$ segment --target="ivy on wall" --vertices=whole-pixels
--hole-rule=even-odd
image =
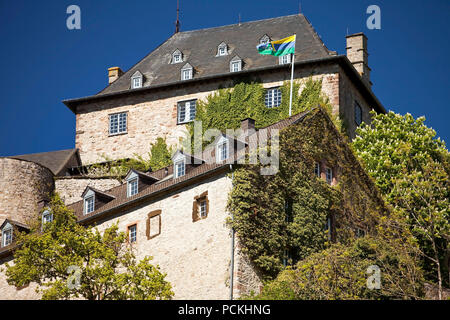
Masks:
[[[233,189],[229,197],[228,208],[234,215],[234,220],[229,222],[236,231],[243,250],[266,279],[274,278],[284,267],[283,260],[292,263],[324,249],[329,244],[326,226],[327,218],[331,218],[335,226],[331,233],[333,239],[345,244],[355,237],[355,225],[369,233],[373,232],[378,217],[387,211],[371,179],[363,171],[350,149],[346,145],[345,138],[334,126],[326,111],[319,107],[298,124],[286,128],[280,131],[280,166],[277,175],[261,176],[259,165],[238,167],[234,172]],[[326,165],[338,173],[338,184],[332,187],[314,174],[314,165],[316,161],[325,161]]]

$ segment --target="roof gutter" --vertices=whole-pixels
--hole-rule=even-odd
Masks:
[[[181,81],[182,80],[162,84],[152,85],[146,87],[135,89],[131,89],[110,93],[90,96],[72,99],[63,100],[63,102],[72,112],[76,114],[76,108],[78,104],[85,102],[91,102],[116,97],[131,95],[137,93],[142,93],[157,89],[168,88],[182,84],[190,84],[220,78],[233,78],[240,75],[246,75],[266,71],[290,68],[290,64],[288,65],[276,65],[251,69],[232,73],[228,72],[219,74],[210,75],[194,79]],[[370,100],[374,107],[378,112],[386,113],[385,109],[369,87],[362,81],[361,77],[357,72],[351,63],[345,55],[338,55],[328,57],[297,62],[295,62],[295,66],[302,66],[320,63],[330,63],[335,62],[339,64],[343,69],[349,73],[350,77]]]

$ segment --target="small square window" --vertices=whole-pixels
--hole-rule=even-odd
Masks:
[[[141,88],[142,86],[142,78],[140,77],[135,77],[133,78],[132,79],[132,86],[133,90],[135,88]]]
[[[94,203],[95,205],[94,196],[91,196],[85,199],[85,214],[87,214],[93,212],[95,208]]]
[[[332,182],[333,176],[332,169],[330,168],[326,168],[326,180],[328,184],[331,184]]]
[[[11,228],[7,229],[5,229],[2,231],[3,237],[2,235],[3,241],[3,247],[10,245],[12,243],[13,235],[13,229]]]
[[[287,64],[291,63],[291,55],[289,54],[281,56],[279,58],[279,63],[280,65]]]
[[[231,72],[237,72],[241,71],[241,61],[232,61],[231,64]]]
[[[183,69],[182,72],[182,80],[188,80],[192,79],[192,69]]]
[[[132,243],[136,242],[137,240],[137,225],[135,224],[133,225],[128,227],[129,242]]]
[[[123,113],[113,114],[109,115],[109,134],[112,135],[116,134],[125,133],[127,132],[127,112]]]
[[[135,178],[129,181],[128,182],[128,195],[129,197],[134,195],[138,193],[138,180],[139,179]]]
[[[46,210],[43,214],[43,219],[42,217],[43,223],[43,224],[53,221],[53,214],[49,211]]]
[[[281,97],[282,99],[281,90],[278,88],[267,89],[265,96],[265,103],[266,107],[270,108],[277,107],[281,105]]]
[[[221,56],[227,55],[227,50],[226,46],[220,46],[219,49],[218,55]]]
[[[182,62],[181,55],[182,54],[174,54],[173,57],[173,63],[177,63]]]

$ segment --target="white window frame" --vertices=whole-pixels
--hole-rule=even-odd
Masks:
[[[238,72],[242,70],[242,61],[240,60],[234,60],[236,61],[231,61],[230,64],[230,72]]]
[[[327,167],[326,170],[326,182],[331,185],[333,180],[333,172],[332,168]]]
[[[194,120],[195,119],[196,111],[197,100],[196,99],[192,99],[192,100],[181,101],[177,103],[177,123],[180,124],[188,123]],[[181,116],[184,112],[184,118],[181,118]]]
[[[315,162],[315,165],[314,172],[317,177],[320,178],[321,174],[320,169],[320,164],[319,162]]]
[[[11,244],[13,240],[13,227],[10,225],[9,225],[2,230],[2,247],[5,247]],[[8,234],[8,238],[7,236]],[[8,243],[7,241],[8,239]]]
[[[182,62],[182,60],[181,53],[175,53],[173,56],[173,63],[178,63]]]
[[[42,215],[42,225],[46,224],[48,222],[52,222],[53,220],[53,213],[49,210],[45,210]],[[50,217],[50,220],[46,219],[46,217]]]
[[[186,163],[185,159],[183,159],[176,161],[174,164],[174,177],[177,178],[184,176],[186,173]]]
[[[139,181],[138,177],[135,177],[127,181],[127,197],[130,197],[137,194],[139,191]],[[135,186],[135,188],[133,187]],[[134,184],[135,182],[135,185]]]
[[[289,64],[291,63],[291,54],[286,54],[288,55],[279,56],[279,63],[280,65]]]
[[[217,56],[224,56],[228,55],[228,46],[224,43],[223,43],[218,46],[218,51]]]
[[[274,88],[269,88],[266,90],[264,103],[267,108],[273,108],[278,107],[281,105],[282,99],[282,95],[281,90],[278,86]]]
[[[270,37],[266,34],[264,35],[260,38],[259,43],[262,44],[269,43],[271,41]]]
[[[132,243],[138,242],[137,241],[137,224],[134,224],[130,226],[129,225],[128,230],[129,242]]]
[[[206,218],[207,216],[207,202],[206,198],[202,199],[201,199],[199,204],[200,212],[200,218]]]
[[[118,113],[110,114],[109,117],[109,126],[108,131],[110,136],[113,135],[123,134],[127,133],[127,127],[128,121],[127,116],[127,112],[121,112],[123,113]],[[116,122],[115,124],[112,122]]]
[[[181,70],[181,80],[183,80],[183,81],[192,79],[192,73],[193,69],[191,68],[185,68]]]
[[[131,87],[132,89],[141,88],[142,86],[142,77],[140,76],[134,76],[136,77],[132,77],[131,82]]]
[[[95,194],[85,197],[84,202],[84,213],[85,215],[90,213],[94,211],[95,211]],[[89,210],[89,204],[92,199],[92,210]]]
[[[216,147],[216,156],[217,162],[221,162],[226,160],[229,156],[229,140],[223,137],[219,140]],[[224,153],[224,147],[225,149],[225,156]]]

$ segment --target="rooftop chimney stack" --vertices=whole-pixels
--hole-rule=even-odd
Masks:
[[[250,118],[246,118],[246,119],[241,120],[241,130],[244,132],[246,132],[250,130],[255,130],[255,120]]]
[[[123,74],[123,71],[118,67],[112,67],[108,69],[109,84],[113,83],[116,80]]]
[[[371,88],[372,83],[370,80],[370,72],[371,70],[368,65],[368,61],[367,42],[368,38],[362,33],[358,33],[346,36],[346,43],[347,57],[361,76],[364,82]]]

